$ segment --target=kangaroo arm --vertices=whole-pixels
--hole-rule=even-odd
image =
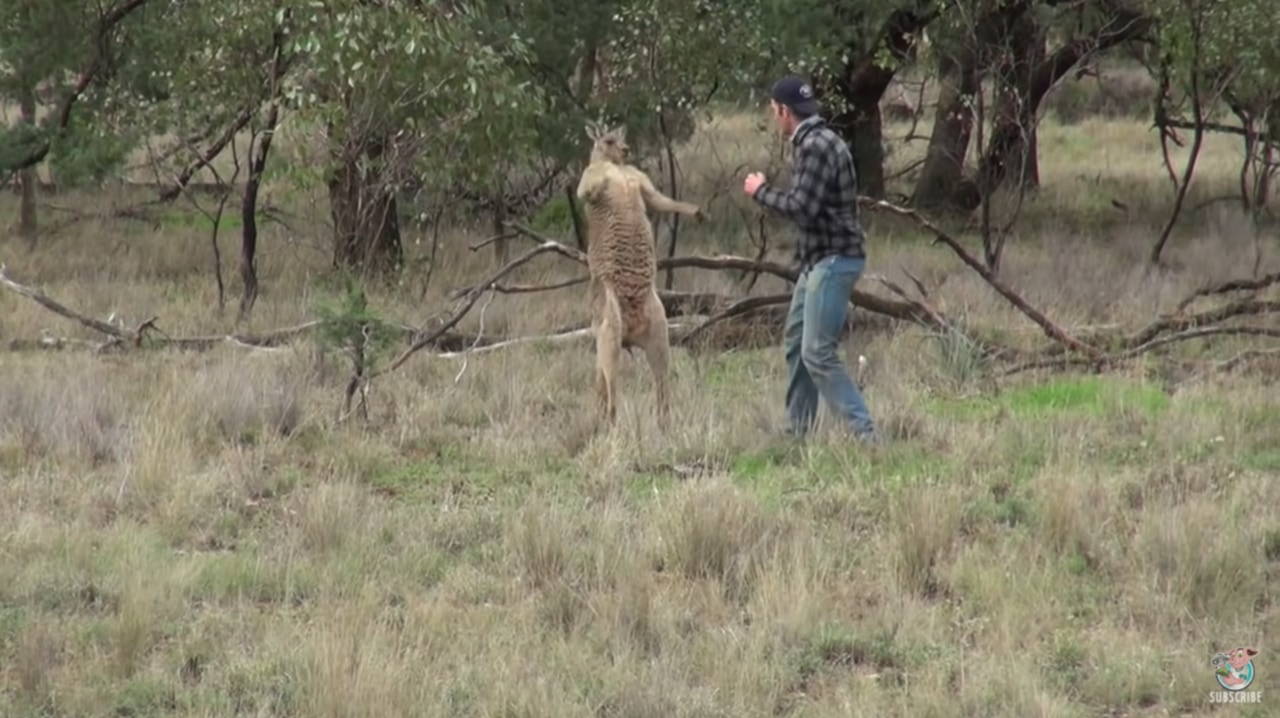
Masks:
[[[655,187],[647,175],[636,170],[635,174],[639,178],[642,195],[648,208],[653,211],[671,214],[682,214],[692,217],[697,216],[700,210],[696,205],[671,199],[665,195]]]

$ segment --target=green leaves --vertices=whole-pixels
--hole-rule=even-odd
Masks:
[[[90,68],[98,50],[98,28],[101,18],[97,4],[79,0],[0,0],[0,94],[12,99],[35,92],[42,83],[48,83],[61,103],[70,95],[66,77],[76,76]],[[9,128],[0,139],[0,171],[8,170],[26,162],[28,157],[42,148],[54,137],[59,116],[50,111],[36,127]],[[103,93],[90,90],[77,101],[79,111],[88,115],[101,112],[111,99]],[[122,28],[117,26],[105,39],[120,35]]]
[[[95,185],[110,177],[117,169],[125,164],[131,152],[144,138],[135,132],[118,132],[94,120],[88,113],[72,115],[67,130],[54,137],[49,157],[50,169],[62,187],[82,187]]]
[[[1206,95],[1227,91],[1236,100],[1255,112],[1271,105],[1280,97],[1280,44],[1275,39],[1280,31],[1280,5],[1266,0],[1147,0],[1146,9],[1157,21],[1160,48],[1173,81],[1190,90],[1192,73],[1196,74]]]

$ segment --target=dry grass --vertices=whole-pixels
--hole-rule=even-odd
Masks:
[[[5,716],[768,716],[1208,716],[1214,651],[1253,644],[1263,704],[1236,706],[1238,715],[1266,716],[1278,685],[1267,637],[1279,631],[1280,512],[1275,391],[1256,375],[1215,376],[1167,395],[1152,363],[1112,377],[1033,379],[996,391],[963,347],[906,331],[849,337],[848,348],[871,357],[866,392],[873,412],[899,439],[872,455],[830,438],[795,446],[760,435],[759,424],[780,421],[785,375],[778,349],[674,359],[672,435],[656,434],[642,362],[625,359],[619,429],[611,436],[591,431],[589,345],[524,346],[472,358],[458,381],[458,361],[421,356],[373,387],[373,427],[331,427],[345,375],[307,343],[275,353],[222,348],[203,354],[6,353],[0,359],[0,702]],[[1220,210],[1190,214],[1172,249],[1188,270],[1148,276],[1132,265],[1155,235],[1169,190],[1145,123],[1088,121],[1043,129],[1043,189],[1008,257],[1008,280],[1067,325],[1139,322],[1203,281],[1251,271],[1255,231]],[[214,333],[230,322],[214,314],[207,227],[82,223],[28,254],[14,241],[0,248],[13,273],[76,307],[135,323],[154,314],[169,334]],[[903,265],[929,279],[946,310],[1011,338],[1036,332],[952,258],[903,226],[872,218],[871,271],[895,275]],[[766,164],[767,141],[749,135],[754,118],[728,117],[701,132],[685,155],[689,196],[707,197],[717,221],[691,244],[749,253],[737,219],[739,163]],[[298,222],[292,231],[272,225],[260,246],[264,292],[252,324],[262,329],[307,319],[326,289],[323,227]],[[452,232],[426,293],[420,276],[369,296],[383,316],[417,322],[492,260]],[[580,291],[498,298],[486,311],[486,332],[534,333],[586,319]],[[78,330],[16,296],[0,294],[0,342]],[[1202,160],[1200,199],[1231,188],[1237,148],[1215,137]],[[729,289],[730,278],[682,271],[680,288]],[[300,216],[324,211],[283,186],[270,195]],[[577,273],[549,259],[519,277],[527,282]],[[92,209],[124,197],[58,199]],[[895,147],[895,166],[924,150],[915,144]],[[1130,205],[1130,216],[1109,207],[1112,196]]]

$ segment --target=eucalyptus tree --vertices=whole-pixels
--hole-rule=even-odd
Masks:
[[[923,43],[926,28],[935,22],[946,3],[933,0],[893,0],[887,3],[867,0],[766,0],[762,5],[758,42],[764,67],[773,75],[787,70],[811,77],[831,121],[853,148],[861,193],[877,198],[885,192],[883,131],[880,103],[891,83],[900,72],[912,66]]]
[[[699,112],[715,101],[736,98],[758,79],[750,73],[758,50],[758,4],[744,0],[713,2],[709,0],[486,0],[497,33],[524,32],[530,39],[529,54],[510,63],[524,80],[539,89],[539,105],[526,120],[537,138],[523,156],[510,155],[503,178],[523,177],[525,194],[543,190],[531,203],[542,204],[559,189],[571,189],[571,180],[587,159],[587,141],[582,129],[588,120],[625,125],[635,161],[644,162],[657,156],[666,160],[666,183],[675,185],[674,146],[692,136]],[[518,202],[520,193],[515,187],[507,187],[507,199]]]
[[[1035,183],[1034,131],[1039,109],[1047,93],[1070,73],[1124,43],[1150,41],[1151,19],[1135,0],[956,0],[930,28],[930,53],[936,62],[939,85],[939,99],[926,159],[917,181],[912,201],[919,207],[940,210],[972,211],[992,195],[1011,174],[1020,181]],[[997,102],[985,147],[979,147],[977,172],[970,174],[963,163],[972,141],[977,103],[984,81],[995,79]]]
[[[61,185],[73,185],[98,179],[123,160],[130,148],[129,123],[122,121],[130,112],[129,103],[111,90],[139,78],[128,71],[126,56],[131,37],[147,37],[155,29],[140,18],[148,8],[148,0],[118,0],[110,5],[84,0],[0,0],[0,95],[8,101],[18,101],[19,121],[0,128],[0,171],[7,179],[20,172],[24,191],[19,227],[34,242],[36,227],[34,167],[47,162]],[[39,104],[49,105],[46,113],[40,118]]]
[[[1146,0],[1145,9],[1156,25],[1159,55],[1155,73],[1161,89],[1156,110],[1156,124],[1160,127],[1165,164],[1175,191],[1174,206],[1148,258],[1158,264],[1177,220],[1193,179],[1205,135],[1209,132],[1227,132],[1241,137],[1244,151],[1239,176],[1239,196],[1244,210],[1255,213],[1266,208],[1276,167],[1276,150],[1280,140],[1280,46],[1275,39],[1280,31],[1280,6],[1260,0]],[[1192,131],[1189,155],[1180,173],[1176,172],[1169,157],[1168,140],[1178,128]],[[1216,121],[1224,109],[1235,116],[1233,124]]]

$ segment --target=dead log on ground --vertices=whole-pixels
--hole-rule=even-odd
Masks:
[[[313,321],[260,333],[237,333],[184,337],[170,337],[159,329],[159,317],[148,318],[133,329],[91,317],[73,309],[36,287],[18,282],[9,275],[5,265],[0,265],[0,286],[31,300],[55,314],[105,336],[105,341],[95,341],[77,338],[47,336],[32,340],[14,339],[7,344],[10,351],[38,350],[87,349],[99,352],[116,349],[148,347],[195,351],[205,351],[223,344],[254,349],[279,348],[317,329],[322,322]],[[468,334],[446,331],[437,335],[432,347],[443,352],[456,352],[468,347],[476,348],[508,342],[508,337]],[[402,325],[391,325],[408,339],[418,333],[415,328]]]
[[[909,219],[935,237],[935,244],[940,243],[947,245],[962,261],[976,272],[984,281],[1018,310],[1038,325],[1050,339],[1067,348],[1084,354],[1095,361],[1103,355],[1098,347],[1087,344],[1072,336],[1042,312],[1031,305],[1016,292],[999,280],[992,271],[969,252],[950,234],[916,211],[883,201],[860,198],[860,204],[870,209],[888,212]]]
[[[690,256],[663,258],[657,260],[658,271],[669,268],[696,268],[714,270],[731,270],[752,273],[768,274],[792,283],[799,277],[796,270],[774,262],[762,261],[731,255],[714,256]],[[911,301],[897,301],[874,295],[860,289],[856,289],[852,292],[850,301],[854,306],[895,319],[915,323],[936,330],[951,330],[955,325],[937,325],[935,314],[918,303]],[[558,254],[573,259],[584,266],[588,263],[586,253],[552,239],[520,223],[509,222],[508,227],[542,245],[550,243],[559,246]],[[475,288],[470,286],[465,292]]]

